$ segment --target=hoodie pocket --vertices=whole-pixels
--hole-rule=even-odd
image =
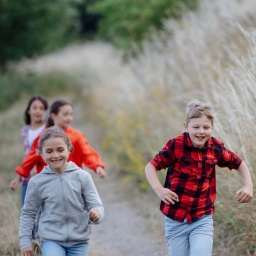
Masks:
[[[88,231],[90,234],[90,224],[89,217],[87,212],[82,212],[84,213],[69,216],[69,233],[72,234],[73,239],[78,239],[79,241],[82,237],[84,239],[87,235],[88,237]]]

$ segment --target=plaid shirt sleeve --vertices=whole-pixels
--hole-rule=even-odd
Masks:
[[[170,166],[174,163],[174,158],[175,160],[174,154],[175,140],[173,139],[171,140],[169,140],[165,146],[150,162],[153,166],[154,165],[157,170],[165,169],[166,168]]]
[[[216,147],[217,152],[221,153],[216,155],[219,155],[217,165],[220,167],[226,167],[230,169],[230,170],[235,169],[237,170],[241,164],[243,160],[235,153],[231,151],[226,148],[225,147],[223,143],[217,140],[217,141],[219,144],[220,145]]]

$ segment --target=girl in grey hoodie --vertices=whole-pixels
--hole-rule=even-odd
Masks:
[[[104,209],[102,203],[90,174],[85,171],[72,162],[68,162],[69,154],[73,152],[73,147],[68,137],[64,131],[56,127],[48,128],[41,136],[38,145],[38,152],[43,158],[47,165],[40,174],[34,176],[30,181],[28,187],[24,205],[21,214],[19,232],[20,245],[22,256],[34,256],[31,241],[31,235],[35,218],[41,207],[41,215],[39,221],[39,236],[41,240],[42,256],[88,256],[88,243],[91,231],[91,224],[98,223],[102,220],[104,213]]]

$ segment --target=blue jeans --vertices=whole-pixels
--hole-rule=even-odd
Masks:
[[[196,221],[188,225],[186,218],[185,218],[184,222],[179,222],[171,219],[165,216],[165,234],[169,252],[169,256],[212,256],[213,236],[213,222],[212,215],[205,215]]]
[[[21,199],[22,207],[24,204],[26,192],[28,185],[29,184],[22,184],[21,189]]]
[[[41,245],[42,256],[88,256],[88,242],[85,242],[76,244],[69,246],[65,246],[59,243],[52,241],[43,241]]]

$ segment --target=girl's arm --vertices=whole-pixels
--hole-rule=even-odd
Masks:
[[[242,161],[242,162],[237,170],[242,179],[244,186],[237,191],[235,195],[236,198],[239,203],[247,203],[251,201],[253,197],[253,185],[249,169],[244,161]]]
[[[18,174],[16,174],[16,176],[10,183],[9,188],[13,190],[16,190],[17,187],[21,181],[21,176]]]
[[[92,178],[90,174],[86,172],[83,173],[84,177],[83,189],[83,193],[86,203],[88,207],[89,218],[95,223],[97,224],[103,219],[104,215],[104,208],[101,200],[95,185]]]
[[[21,249],[23,255],[30,255],[24,253],[29,253],[32,246],[31,236],[36,216],[41,206],[42,202],[39,192],[39,186],[32,178],[29,182],[28,185],[28,189],[27,187],[25,202],[21,212],[19,228],[20,249]]]
[[[150,163],[148,163],[145,168],[145,173],[148,181],[154,191],[160,199],[162,201],[166,204],[168,205],[170,204],[174,204],[179,201],[177,194],[169,189],[163,187],[159,180],[158,176],[157,175],[157,170],[154,165],[153,165]]]
[[[103,162],[101,160],[100,154],[92,147],[89,144],[85,136],[81,133],[80,132],[78,141],[81,154],[82,154],[83,162],[87,167],[93,170],[103,178],[106,175],[104,170],[105,166]]]
[[[21,165],[17,167],[16,166],[15,172],[21,176],[26,177],[28,177],[30,172],[33,168],[35,166],[40,162],[44,162],[41,156],[37,155],[36,150],[37,152],[38,143],[40,136],[40,134],[34,141],[32,145],[31,149],[28,154],[27,154],[23,160]]]

